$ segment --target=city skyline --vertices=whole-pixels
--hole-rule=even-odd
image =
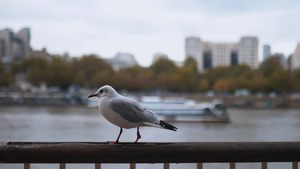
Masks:
[[[260,63],[258,59],[258,45],[259,41],[257,37],[253,36],[242,36],[238,42],[218,42],[202,41],[200,37],[193,36],[185,38],[185,58],[192,57],[196,60],[198,64],[197,68],[199,72],[220,66],[232,66],[240,64],[246,64],[255,69]],[[0,58],[4,64],[8,64],[13,61],[18,61],[31,56],[36,56],[43,57],[48,60],[51,60],[52,55],[56,55],[47,52],[46,48],[39,50],[33,49],[30,44],[31,33],[30,28],[24,28],[17,32],[14,32],[10,29],[6,29],[0,30]],[[293,54],[285,57],[283,53],[271,53],[271,49],[270,45],[263,45],[263,60],[264,60],[270,57],[276,57],[280,59],[284,67],[294,69],[300,67],[299,63],[292,60],[299,60],[299,42]],[[118,52],[114,57],[102,58],[112,64],[115,70],[119,70],[121,68],[129,67],[135,65],[141,65],[135,60],[135,56],[130,53],[124,52]],[[157,52],[152,56],[152,63],[160,57],[169,58],[166,54]],[[183,61],[179,61],[172,60],[178,65],[182,65]],[[294,64],[289,64],[294,61]]]
[[[80,56],[93,53],[105,58],[112,57],[119,52],[130,53],[135,56],[138,63],[143,66],[150,66],[155,53],[163,53],[176,62],[185,60],[184,39],[189,36],[198,36],[205,40],[213,42],[230,42],[238,41],[241,36],[256,36],[259,40],[259,61],[262,61],[263,45],[268,43],[275,52],[283,53],[287,56],[293,53],[300,39],[299,23],[294,20],[300,16],[300,2],[295,0],[281,1],[266,1],[262,2],[257,0],[249,2],[231,0],[226,1],[201,2],[196,0],[182,1],[141,1],[130,0],[125,2],[116,0],[108,1],[89,1],[88,3],[79,1],[67,1],[63,2],[55,0],[41,1],[30,1],[23,2],[13,0],[7,1],[0,0],[0,29],[10,28],[15,32],[25,27],[31,27],[31,45],[33,49],[42,49],[46,47],[49,53],[60,54],[67,52],[72,56]]]

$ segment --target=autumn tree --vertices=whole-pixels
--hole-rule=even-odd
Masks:
[[[154,76],[155,84],[156,88],[158,88],[164,90],[170,89],[174,89],[174,85],[175,75],[177,68],[174,62],[170,60],[167,58],[160,58],[152,64],[149,69],[153,72]]]
[[[73,82],[76,84],[84,86],[86,81],[85,72],[83,70],[79,70],[75,72],[74,71],[73,78]]]
[[[250,77],[250,79],[253,78],[254,74],[252,70],[248,65],[242,64],[241,65],[237,65],[232,67],[232,71],[230,73],[231,77],[237,78],[242,77],[249,79]]]
[[[229,89],[229,84],[227,80],[223,79],[220,79],[216,80],[216,81],[213,86],[213,88],[215,91],[222,92]]]
[[[259,72],[261,72],[263,76],[268,78],[269,77],[278,69],[283,69],[283,68],[279,60],[275,59],[271,57],[267,59],[262,62],[259,67]]]
[[[279,92],[283,94],[285,94],[290,91],[292,90],[292,85],[293,87],[292,80],[291,76],[289,72],[283,69],[277,68],[279,69],[274,70],[274,71],[268,79],[269,86],[273,89],[272,90]]]
[[[88,87],[98,87],[105,83],[107,83],[108,82],[103,80],[111,80],[114,72],[111,65],[106,62],[98,56],[93,54],[91,55],[86,55],[79,59],[73,59],[72,66],[73,81],[83,86]]]
[[[201,92],[209,90],[209,84],[208,80],[204,78],[200,78],[200,81],[199,79],[197,90],[199,91],[203,91]]]
[[[22,59],[21,65],[21,69],[26,73],[26,77],[27,81],[31,83],[32,85],[37,86],[41,84],[41,83],[45,83],[47,78],[46,71],[47,63],[46,59],[45,59],[41,57],[30,57],[23,60]]]
[[[150,71],[151,69],[155,74],[157,76],[161,73],[172,73],[176,71],[176,67],[175,63],[167,58],[159,58],[158,60],[153,63],[150,67]]]
[[[217,80],[221,79],[225,79],[229,77],[231,73],[231,71],[230,67],[219,66],[219,67],[214,68],[210,70],[202,75],[203,76],[208,80],[210,86],[213,87],[213,86]]]
[[[10,72],[14,75],[19,74],[17,73],[22,73],[23,72],[21,64],[21,62],[12,62],[10,65]]]
[[[178,68],[176,75],[177,78],[176,79],[175,83],[177,87],[180,91],[185,92],[196,91],[198,87],[198,73],[192,68],[194,67],[180,67],[182,68]]]
[[[187,57],[184,62],[184,63],[183,67],[190,67],[193,71],[194,72],[198,73],[197,65],[197,61],[192,57]]]
[[[267,91],[267,87],[268,83],[266,78],[265,78],[260,74],[258,74],[254,76],[249,85],[249,88],[252,92],[256,92]]]
[[[137,86],[138,84],[139,89],[144,91],[149,90],[154,87],[154,81],[153,83],[154,73],[152,71],[147,68],[142,67],[138,66],[136,66],[133,68],[137,70],[136,80]]]
[[[99,87],[104,85],[111,84],[113,80],[112,73],[110,70],[104,70],[96,72],[92,78],[91,82],[91,86],[98,87],[99,85]]]
[[[239,77],[231,78],[229,79],[230,83],[230,87],[229,90],[232,91],[239,89],[245,88],[248,89],[250,88],[250,83],[252,83],[252,77],[251,79],[246,77],[247,76],[241,76]]]
[[[292,72],[292,76],[293,86],[292,86],[294,91],[300,91],[300,69],[297,69]]]
[[[0,63],[0,86],[7,86],[13,82],[13,76],[8,72],[10,71],[7,71],[1,61]]]
[[[123,68],[125,69],[121,69],[115,73],[114,79],[114,83],[113,83],[116,88],[119,89],[136,90],[138,87],[136,81],[137,72],[136,69],[132,68]]]
[[[65,89],[67,88],[72,84],[71,79],[71,67],[70,63],[65,60],[60,56],[56,56],[48,63],[46,71],[47,71],[47,84],[50,86],[58,86],[63,89]]]
[[[33,56],[35,57],[30,57],[26,58],[21,61],[21,66],[22,70],[26,72],[29,69],[33,67],[36,67],[42,69],[46,69],[47,64],[47,60],[45,58],[39,57]]]

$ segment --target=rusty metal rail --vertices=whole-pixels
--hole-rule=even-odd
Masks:
[[[165,143],[122,143],[114,145],[111,145],[107,143],[89,142],[10,142],[8,143],[0,143],[0,163],[23,163],[27,164],[32,163],[59,163],[62,165],[66,163],[139,163],[165,163],[168,168],[168,163],[196,163],[200,164],[204,163],[230,163],[230,168],[235,168],[235,162],[264,162],[261,164],[266,165],[266,162],[293,162],[293,168],[298,168],[298,163],[300,160],[300,142],[187,142]],[[198,168],[202,168],[201,164]]]

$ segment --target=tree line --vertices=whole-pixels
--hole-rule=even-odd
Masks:
[[[15,77],[18,73],[24,73],[28,82],[35,86],[45,83],[49,86],[57,86],[63,89],[67,89],[70,85],[75,84],[88,88],[97,88],[103,85],[108,84],[113,85],[117,90],[124,89],[134,91],[147,91],[154,90],[184,92],[202,92],[212,90],[219,92],[232,92],[237,89],[246,88],[253,92],[266,92],[275,91],[279,93],[285,93],[300,90],[300,69],[291,72],[285,69],[278,60],[270,58],[262,62],[258,69],[254,70],[246,65],[239,65],[227,67],[217,67],[202,73],[198,73],[197,68],[197,62],[191,57],[186,58],[182,66],[178,66],[171,60],[167,58],[160,58],[148,67],[135,66],[114,71],[111,65],[97,55],[92,54],[90,55],[85,55],[79,58],[71,58],[67,56],[55,56],[49,61],[40,57],[29,57],[18,63],[12,63],[9,70],[5,69],[4,65],[0,62],[0,86],[8,86],[14,83]]]

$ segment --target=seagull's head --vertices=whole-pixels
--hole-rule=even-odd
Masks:
[[[107,96],[112,96],[116,94],[117,94],[116,90],[112,87],[108,85],[107,85],[100,87],[97,91],[97,92],[88,96],[88,98],[92,97],[96,97],[101,98]]]

